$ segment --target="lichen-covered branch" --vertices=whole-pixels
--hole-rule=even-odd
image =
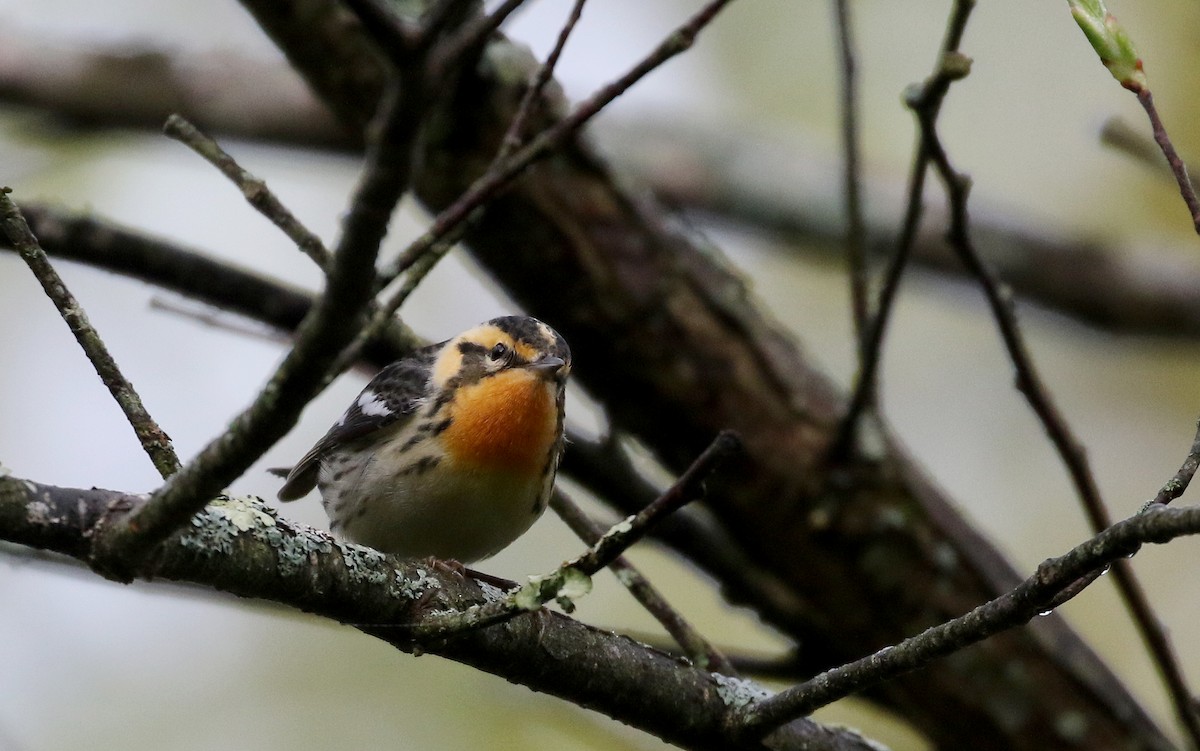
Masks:
[[[403,562],[364,547],[342,543],[323,532],[283,519],[255,498],[220,497],[154,551],[142,573],[146,578],[196,583],[242,597],[268,600],[352,625],[406,651],[412,651],[411,629],[444,608],[462,609],[488,601],[489,594],[469,580],[419,562]],[[540,610],[495,627],[446,639],[421,642],[420,648],[604,713],[688,749],[734,749],[799,748],[829,751],[869,751],[879,748],[850,731],[831,729],[809,721],[794,722],[768,744],[735,737],[733,717],[763,692],[750,683],[710,673],[620,635],[587,626],[555,613]],[[0,476],[0,539],[91,561],[95,529],[112,507],[134,507],[145,502],[144,497],[104,490],[55,487],[9,476]]]

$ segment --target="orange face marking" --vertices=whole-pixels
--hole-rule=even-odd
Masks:
[[[454,461],[489,469],[509,469],[515,472],[540,473],[555,437],[558,420],[554,385],[530,371],[518,368],[485,378],[474,384],[461,386],[454,397],[450,424],[441,435],[442,444]]]

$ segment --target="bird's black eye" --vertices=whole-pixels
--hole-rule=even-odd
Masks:
[[[498,343],[488,352],[488,358],[494,362],[502,362],[507,360],[510,355],[510,349],[503,343]]]

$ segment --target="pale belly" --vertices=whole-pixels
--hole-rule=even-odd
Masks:
[[[443,465],[423,474],[401,478],[373,476],[369,466],[361,478],[362,502],[346,512],[341,520],[341,534],[349,540],[406,558],[435,557],[469,563],[494,555],[526,531],[545,509],[539,501],[542,489],[540,477],[503,470],[451,471]]]

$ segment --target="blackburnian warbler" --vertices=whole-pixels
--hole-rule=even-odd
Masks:
[[[406,558],[431,556],[468,563],[492,556],[526,531],[547,507],[563,446],[564,390],[572,361],[566,341],[546,324],[531,317],[510,316],[492,319],[449,340],[420,349],[379,371],[325,436],[291,469],[277,497],[282,501],[297,500],[318,486],[333,531],[349,540]]]

